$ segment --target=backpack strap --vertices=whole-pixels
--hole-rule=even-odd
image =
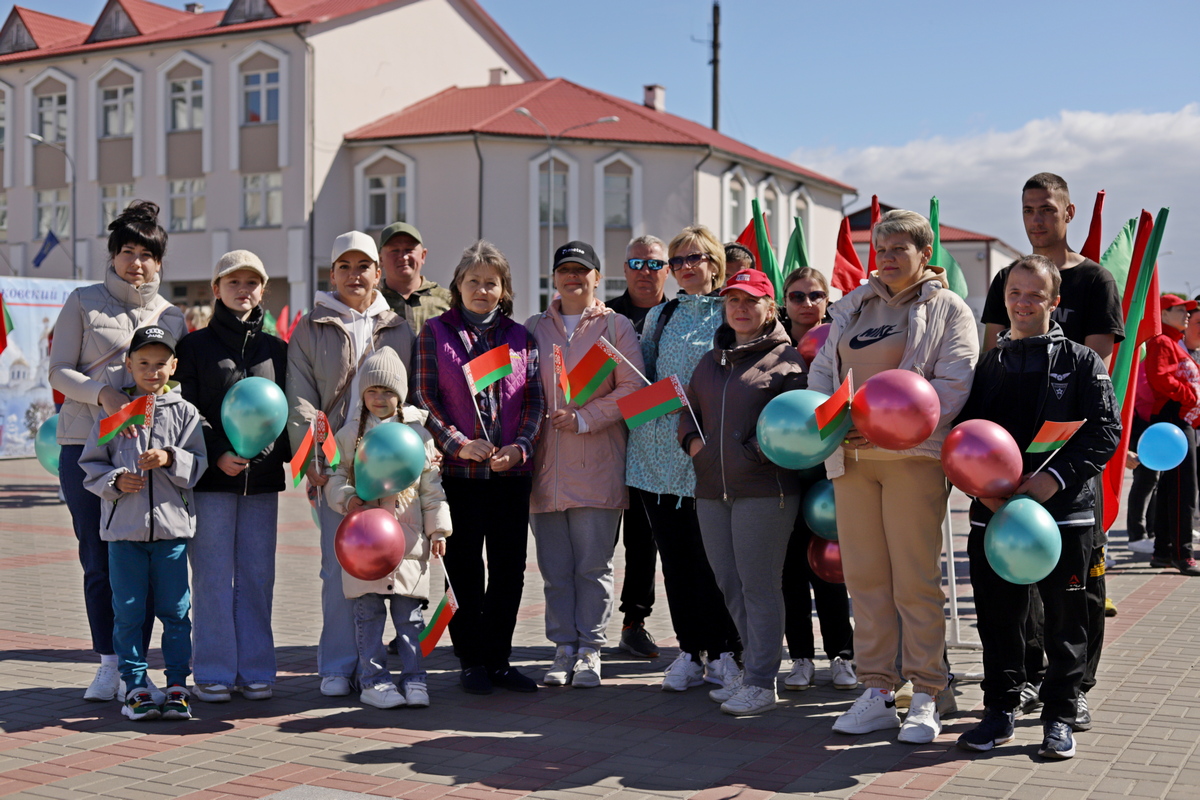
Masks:
[[[655,363],[646,363],[648,380],[653,384],[657,379],[657,370],[656,366],[658,345],[665,328],[680,304],[680,300],[676,298],[666,303],[656,322],[656,326],[650,337],[650,341],[655,351]]]

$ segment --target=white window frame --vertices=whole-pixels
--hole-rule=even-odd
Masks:
[[[120,86],[110,87],[104,87],[100,89],[100,138],[124,138],[132,136],[134,120],[133,116],[134,108],[133,88],[132,83]],[[110,111],[115,112],[117,127],[119,131],[115,133],[107,129],[107,121]],[[109,97],[110,93],[116,96]]]
[[[38,121],[35,89],[48,79],[53,79],[63,84],[66,88],[66,139],[64,146],[67,153],[74,160],[76,153],[76,138],[74,134],[75,118],[75,78],[56,67],[48,67],[24,85],[27,127],[27,132],[37,133],[37,125]],[[35,142],[27,137],[23,137],[25,170],[24,180],[25,186],[32,186],[34,181],[34,170],[33,157]],[[66,167],[69,179],[73,178],[69,163]]]
[[[106,236],[109,223],[113,221],[135,197],[134,183],[130,182],[103,185],[99,186],[100,236]],[[114,209],[116,213],[110,216],[105,206],[110,203],[115,203]],[[116,196],[105,197],[105,190],[116,187]]]
[[[243,97],[241,91],[242,77],[241,64],[259,53],[276,60],[279,73],[279,120],[277,124],[278,134],[278,166],[281,170],[289,164],[290,105],[289,101],[290,87],[289,53],[264,41],[256,41],[247,47],[231,62],[229,79],[230,125],[230,167],[236,171],[240,162],[240,135]]]
[[[792,217],[785,212],[783,205],[789,194],[783,191],[775,175],[767,175],[756,187],[756,195],[764,214],[770,220],[771,228],[770,233],[777,260],[782,264],[790,231],[789,224]],[[776,199],[775,208],[771,209],[769,215],[766,206],[766,195],[768,188],[774,191]]]
[[[53,230],[60,241],[67,241],[69,237],[70,225],[70,189],[65,187],[60,187],[55,189],[35,190],[34,241],[44,240],[47,230]],[[49,207],[54,217],[63,219],[62,231],[52,225],[48,226],[46,231],[42,230],[43,209]],[[55,199],[49,203],[42,203],[42,196],[51,192],[55,193]]]
[[[242,174],[241,191],[241,228],[250,230],[280,228],[283,223],[283,203],[282,172],[270,172],[268,173],[256,173]],[[264,224],[258,225],[250,225],[247,218],[247,197],[251,194],[258,194],[262,205],[264,220]],[[267,219],[270,206],[270,195],[276,191],[279,195],[280,219],[273,224]],[[246,182],[248,178],[264,178],[264,185],[257,190],[252,191],[247,189]],[[274,176],[279,178],[279,187],[269,187],[265,181]]]
[[[3,94],[5,101],[4,140],[3,153],[3,184],[2,189],[9,189],[13,184],[13,152],[15,148],[13,136],[16,132],[12,123],[15,118],[14,109],[16,97],[13,90],[13,86],[5,81],[0,80],[0,94]]]
[[[65,92],[59,93],[37,95],[35,102],[36,106],[34,124],[34,132],[40,136],[48,142],[57,143],[62,143],[67,135],[68,100]],[[43,125],[43,113],[42,106],[45,101],[50,101],[48,105],[52,119],[49,126]],[[60,116],[62,121],[62,139],[58,138],[57,131],[60,125],[59,120]],[[48,136],[47,126],[55,131],[56,135]]]
[[[172,179],[167,180],[168,195],[167,212],[167,230],[171,233],[180,233],[204,231],[207,226],[207,213],[206,180],[202,177],[194,178]],[[186,226],[175,227],[174,201],[178,199],[184,199],[186,207]],[[196,224],[197,215],[195,209],[195,203],[198,198],[204,201],[204,212],[202,216],[201,224]]]
[[[188,77],[180,79],[168,79],[164,101],[168,106],[168,120],[169,132],[179,132],[203,130],[204,124],[204,77]],[[184,115],[186,119],[184,125],[176,125],[175,103],[177,98],[182,100],[185,111]],[[200,105],[199,121],[195,120],[195,105],[198,100]],[[177,94],[174,90],[177,84],[181,85],[182,91]],[[199,90],[194,86],[198,81],[200,85]]]
[[[92,106],[89,118],[87,178],[91,181],[98,181],[99,142],[102,130],[101,116],[103,112],[103,106],[100,82],[114,71],[119,71],[130,78],[133,86],[132,175],[135,179],[142,176],[143,130],[143,112],[142,71],[121,59],[111,59],[88,80]]]
[[[630,225],[633,239],[645,234],[645,223],[643,209],[643,190],[642,177],[643,173],[641,164],[623,151],[618,151],[595,163],[593,172],[594,190],[594,232],[593,239],[597,256],[601,265],[605,265],[606,231],[605,208],[605,169],[612,164],[619,162],[631,168],[630,185]]]
[[[541,165],[552,158],[567,165],[567,239],[573,240],[578,238],[579,222],[579,162],[557,147],[553,147],[547,151],[543,151],[529,160],[528,191],[529,200],[528,211],[528,241],[531,265],[528,278],[528,288],[532,309],[540,306],[540,279],[548,269],[550,254],[541,252],[540,247],[544,245],[546,238],[540,219],[540,177]]]
[[[165,175],[167,171],[167,135],[171,130],[171,110],[169,94],[169,74],[178,65],[185,62],[197,67],[201,73],[202,86],[203,120],[201,132],[201,168],[204,173],[212,172],[213,84],[211,63],[188,51],[180,51],[157,69],[157,96],[163,104],[163,113],[159,115],[159,123],[157,128],[156,169],[158,175]],[[236,159],[231,163],[236,166]]]
[[[354,216],[359,230],[366,230],[369,226],[369,209],[367,201],[367,178],[366,171],[381,160],[388,159],[404,167],[406,179],[406,197],[407,223],[417,226],[417,202],[416,161],[404,153],[393,148],[385,147],[377,150],[368,157],[354,166],[354,193],[355,211]]]
[[[811,252],[812,211],[813,201],[811,194],[805,184],[800,183],[787,195],[789,216],[799,216]],[[799,200],[804,200],[804,209],[797,214],[797,205]]]
[[[240,73],[240,89],[242,101],[240,105],[241,127],[278,123],[279,105],[278,99],[279,87],[279,70],[277,68],[252,71],[245,71]],[[256,121],[248,118],[247,108],[249,95],[258,95],[260,112],[262,118]],[[276,94],[276,118],[270,118],[270,106],[269,95],[273,89]],[[246,79],[253,76],[259,78],[259,82],[255,84],[248,84]],[[274,74],[274,81],[270,78]]]
[[[721,224],[723,233],[721,237],[722,241],[730,241],[736,238],[740,233],[745,224],[744,220],[733,220],[730,210],[731,192],[732,183],[736,181],[742,185],[744,202],[749,212],[749,202],[754,185],[748,178],[740,165],[735,164],[721,175]],[[751,211],[746,215],[747,219],[752,215]]]

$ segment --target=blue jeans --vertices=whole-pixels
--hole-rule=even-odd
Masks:
[[[83,487],[84,473],[79,463],[84,449],[82,445],[64,445],[61,449],[59,469],[60,483],[72,521],[79,548],[79,558],[84,574],[85,606],[92,637],[93,650],[98,654],[107,655],[113,654],[113,602],[109,577],[108,544],[100,539],[101,513],[101,499]],[[144,623],[143,652],[148,649],[153,623],[153,609],[151,600]]]
[[[334,537],[343,517],[331,508],[322,498],[319,505],[321,560],[320,576],[322,581],[321,598],[323,623],[318,646],[318,672],[321,677],[339,676],[350,679],[355,676],[358,660],[355,626],[354,600],[345,597],[342,579],[342,568],[336,557],[334,546]]]
[[[386,604],[390,603],[392,620],[397,632],[397,643],[401,666],[401,690],[410,682],[426,683],[426,678],[419,638],[424,625],[420,600],[405,596],[370,593],[351,600],[354,610],[358,660],[358,681],[361,687],[366,688],[392,679],[387,667],[385,646],[382,641],[387,613]]]
[[[193,583],[194,671],[196,683],[242,686],[252,683],[275,683],[276,665],[271,621],[277,533],[278,493],[239,495],[228,492],[196,492],[195,499],[197,514],[197,532],[189,547]]]
[[[163,624],[161,647],[166,669],[166,685],[186,685],[192,654],[189,589],[186,539],[168,539],[150,542],[121,541],[108,543],[109,573],[112,590],[114,623],[113,642],[119,662],[119,668],[127,690],[146,686],[146,650],[142,641],[146,608],[151,590],[153,590],[153,611]]]

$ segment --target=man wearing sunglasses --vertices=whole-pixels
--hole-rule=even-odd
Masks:
[[[643,323],[650,309],[664,301],[664,289],[668,273],[667,264],[666,245],[660,238],[650,235],[643,235],[632,240],[627,247],[626,258],[623,266],[627,285],[626,291],[618,297],[608,301],[607,305],[633,322],[636,331],[641,335]]]

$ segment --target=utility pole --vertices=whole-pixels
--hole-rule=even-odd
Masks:
[[[712,67],[712,129],[715,131],[719,130],[719,99],[720,77],[720,9],[719,0],[714,0],[712,15],[712,55],[710,63]]]

